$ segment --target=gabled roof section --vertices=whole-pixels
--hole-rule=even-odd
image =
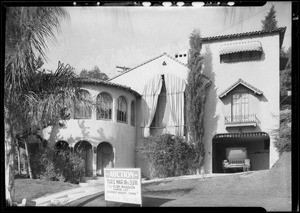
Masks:
[[[219,96],[220,99],[224,97],[230,92],[237,87],[237,86],[242,85],[253,91],[255,93],[259,95],[262,95],[263,93],[262,91],[256,88],[250,84],[246,82],[241,79],[240,79],[228,88],[222,93]]]
[[[219,40],[228,40],[236,38],[247,37],[262,35],[270,34],[279,33],[280,37],[280,47],[281,47],[283,42],[284,36],[286,29],[286,27],[280,27],[272,30],[263,30],[247,32],[234,34],[222,35],[207,37],[202,38],[202,40],[204,43],[208,43],[212,41]]]
[[[164,53],[160,55],[147,61],[136,66],[128,70],[127,71],[120,74],[107,80],[108,81],[110,81],[116,78],[129,72],[135,69],[151,62],[163,56],[166,56],[180,64],[186,67],[187,67],[187,64],[184,63],[174,58],[168,54],[166,53]]]
[[[94,78],[78,78],[78,82],[79,81],[85,84],[90,84],[106,86],[111,86],[116,88],[120,88],[130,92],[136,96],[136,97],[140,97],[141,95],[137,92],[129,87],[122,85],[106,81],[101,80]]]

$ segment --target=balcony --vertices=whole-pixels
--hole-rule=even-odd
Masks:
[[[226,128],[231,127],[257,127],[255,126],[259,125],[259,121],[254,113],[249,115],[231,116],[225,116],[225,124]]]

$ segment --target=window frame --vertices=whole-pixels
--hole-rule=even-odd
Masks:
[[[128,106],[127,101],[125,97],[126,96],[119,96],[119,98],[117,100],[117,106],[116,110],[117,114],[117,122],[123,123],[127,123],[128,110]],[[125,103],[125,110],[119,109],[122,108],[121,104],[124,103]]]
[[[262,60],[262,52],[260,51],[239,51],[241,52],[237,52],[226,54],[221,54],[220,57],[220,63],[232,63],[245,62],[258,61]]]
[[[74,119],[91,119],[92,117],[92,105],[91,103],[87,103],[87,106],[84,106],[84,108],[87,107],[86,109],[82,109],[82,107],[84,104],[85,103],[75,101],[74,108]],[[85,93],[85,98],[92,100],[92,97],[89,91],[85,89],[80,89],[81,90],[77,91],[77,94],[76,94],[78,97],[81,92]],[[84,115],[89,115],[87,116],[82,116],[82,111],[80,110],[84,110],[85,111]]]
[[[113,99],[111,95],[108,92],[104,91],[100,93],[99,93],[96,98],[96,119],[99,120],[112,120],[113,101]],[[109,97],[110,98],[109,102],[105,102],[104,100],[104,107],[102,106],[101,105],[100,101],[104,99],[101,98],[102,95],[108,95],[105,97]],[[104,115],[103,117],[101,116],[102,114]],[[103,98],[106,100],[108,99]]]
[[[249,93],[245,92],[238,92],[233,94],[232,93],[231,116],[231,122],[243,122],[248,120],[249,118]]]

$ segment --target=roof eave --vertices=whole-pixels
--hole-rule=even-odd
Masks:
[[[141,97],[141,95],[137,92],[129,87],[114,83],[106,81],[103,81],[94,79],[82,78],[77,79],[86,84],[90,84],[99,85],[115,87],[120,88],[126,90],[131,93],[135,95],[137,97]]]
[[[202,42],[204,43],[208,43],[217,40],[217,41],[222,40],[228,40],[234,38],[249,37],[256,35],[262,35],[266,34],[279,33],[280,35],[280,46],[281,46],[283,41],[285,30],[286,32],[286,27],[280,27],[270,31],[266,30],[254,31],[242,33],[232,34],[216,36],[206,37],[202,38]]]
[[[222,93],[219,96],[220,99],[224,98],[229,93],[233,90],[239,85],[240,85],[240,84],[244,86],[250,90],[253,91],[254,94],[261,95],[263,94],[263,92],[250,85],[249,86],[247,82],[246,84],[243,80],[239,79],[238,82],[237,82],[233,85],[231,86]]]

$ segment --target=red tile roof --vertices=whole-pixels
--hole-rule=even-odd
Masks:
[[[92,84],[106,86],[111,86],[116,88],[120,88],[130,92],[136,96],[136,97],[140,97],[141,95],[137,92],[129,87],[122,85],[106,81],[101,80],[94,78],[79,78],[77,79],[83,83],[88,84]]]
[[[212,41],[219,40],[226,40],[244,37],[255,36],[265,35],[268,34],[279,33],[280,35],[280,47],[282,44],[283,40],[286,29],[286,27],[280,27],[272,30],[263,30],[255,31],[240,33],[224,35],[220,35],[216,36],[206,37],[202,38],[203,43],[208,43]]]

